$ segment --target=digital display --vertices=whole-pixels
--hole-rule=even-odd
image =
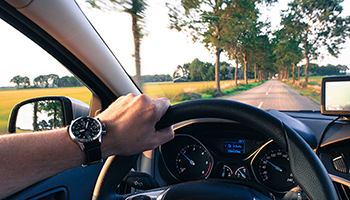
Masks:
[[[328,111],[350,111],[350,81],[340,81],[338,82],[326,82],[325,85],[325,110]]]
[[[245,141],[242,139],[232,139],[230,140],[225,140],[224,147],[224,152],[227,153],[233,153],[240,154],[244,153],[244,145]]]

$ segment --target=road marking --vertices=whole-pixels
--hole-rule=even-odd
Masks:
[[[266,95],[268,95],[268,92],[266,92]]]
[[[260,102],[260,105],[259,103],[258,108],[262,108],[261,107],[263,103],[264,102]]]

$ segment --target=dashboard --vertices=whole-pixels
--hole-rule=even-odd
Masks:
[[[177,124],[175,128],[175,139],[159,147],[157,163],[158,176],[166,185],[201,180],[216,180],[235,183],[271,193],[278,199],[298,199],[299,194],[303,195],[301,199],[307,199],[298,186],[294,179],[290,169],[288,153],[281,148],[272,140],[254,128],[254,125],[247,126],[236,122],[225,120],[208,118],[191,120]],[[350,195],[350,123],[348,119],[340,119],[331,125],[326,133],[319,153],[319,157],[326,168],[332,180],[341,199],[349,199]],[[284,111],[268,110],[268,112],[293,128],[314,150],[324,130],[335,117],[325,116],[318,111]],[[288,198],[293,194],[294,198]]]
[[[212,179],[235,182],[247,185],[259,185],[275,193],[285,193],[297,186],[293,178],[289,164],[289,159],[288,154],[269,138],[252,128],[235,122],[212,122],[199,121],[195,122],[191,122],[176,129],[174,139],[160,147],[160,153],[161,157],[159,167],[161,176],[168,184],[205,179]]]

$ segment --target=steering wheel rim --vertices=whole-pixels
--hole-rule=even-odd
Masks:
[[[262,133],[271,138],[282,148],[288,152],[292,172],[295,180],[310,199],[339,199],[328,173],[322,163],[310,147],[295,131],[273,116],[266,112],[258,108],[238,102],[220,99],[210,99],[208,100],[197,100],[185,102],[171,106],[163,117],[156,125],[156,130],[187,120],[199,118],[219,118],[231,120],[248,125],[254,125],[254,129],[258,130]],[[136,162],[138,155],[125,157],[115,156],[108,159],[102,169],[95,187],[93,195],[93,199],[116,199],[118,195],[115,194],[115,189],[122,179],[134,164]],[[116,171],[118,171],[118,179],[114,176]],[[113,179],[114,183],[111,188],[111,181],[108,179]],[[121,175],[121,171],[125,174]]]

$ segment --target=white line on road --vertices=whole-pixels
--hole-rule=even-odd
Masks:
[[[260,105],[259,103],[258,108],[262,108],[261,107],[263,103],[264,102],[260,102]]]

